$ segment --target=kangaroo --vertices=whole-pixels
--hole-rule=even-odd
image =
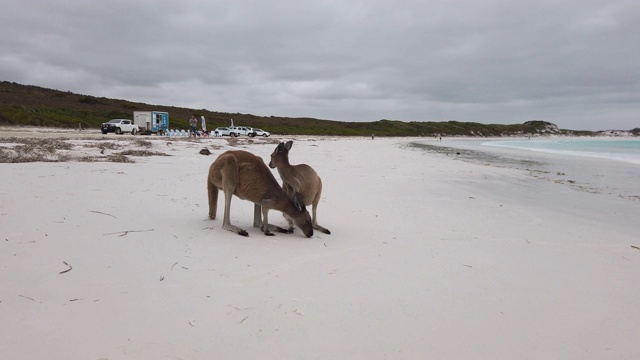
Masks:
[[[289,141],[286,143],[280,143],[271,155],[271,160],[268,167],[277,168],[279,174],[283,181],[283,188],[291,197],[299,193],[305,205],[312,205],[312,220],[313,228],[327,234],[332,234],[329,230],[317,224],[317,207],[320,200],[322,189],[322,183],[321,179],[315,171],[308,164],[290,165],[288,155],[294,141]],[[292,231],[293,227],[292,219],[285,214],[285,216],[289,222],[289,231]]]
[[[291,224],[289,230],[284,229],[268,224],[268,213],[270,209],[281,211],[299,227],[307,237],[311,237],[313,233],[311,218],[299,194],[295,194],[291,198],[280,186],[272,173],[261,158],[245,151],[237,150],[233,151],[226,151],[215,160],[210,167],[207,180],[209,207],[209,219],[216,219],[218,193],[219,189],[223,191],[225,196],[225,205],[223,223],[223,228],[243,236],[249,236],[245,230],[231,224],[230,219],[230,205],[232,196],[235,195],[241,199],[248,200],[254,203],[254,218],[253,227],[261,227],[265,235],[275,235],[269,230],[274,228],[278,231],[285,232],[292,232]],[[262,219],[259,217],[262,212]]]

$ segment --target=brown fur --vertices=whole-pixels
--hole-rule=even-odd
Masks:
[[[317,224],[317,207],[321,197],[322,189],[322,182],[320,177],[308,164],[290,165],[288,155],[293,143],[291,140],[286,143],[280,143],[271,155],[271,160],[268,167],[277,168],[279,174],[283,181],[283,189],[291,196],[299,192],[304,202],[305,206],[312,205],[312,220],[313,228],[326,234],[330,234],[329,230]],[[286,218],[289,220],[290,229],[293,225],[291,218]]]
[[[254,203],[254,226],[259,227],[267,235],[273,235],[270,230],[274,228],[287,232],[286,230],[268,224],[268,210],[274,209],[282,212],[292,219],[308,238],[313,235],[312,220],[298,193],[291,197],[282,189],[269,169],[261,158],[245,151],[236,150],[223,153],[210,166],[207,183],[209,203],[209,219],[215,219],[217,211],[218,189],[222,190],[225,195],[225,209],[223,221],[223,228],[237,233],[244,236],[249,236],[246,231],[230,223],[230,204],[233,194],[241,199],[248,200]],[[262,219],[259,217],[262,212]]]

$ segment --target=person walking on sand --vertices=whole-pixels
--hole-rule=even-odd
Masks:
[[[194,115],[192,115],[189,121],[190,128],[189,139],[193,133],[194,140],[197,140],[197,120]]]
[[[201,116],[201,124],[202,128],[203,136],[205,136],[207,135],[206,126],[206,121],[204,116]]]

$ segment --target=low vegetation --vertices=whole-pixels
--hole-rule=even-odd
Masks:
[[[114,118],[124,118],[131,119],[134,111],[146,111],[151,110],[168,112],[170,117],[170,128],[187,129],[190,115],[205,116],[208,128],[212,129],[219,126],[228,126],[232,118],[235,124],[266,129],[274,134],[295,135],[372,136],[380,136],[500,136],[519,135],[524,136],[550,132],[549,125],[554,125],[543,121],[529,121],[523,124],[504,125],[500,124],[483,124],[471,122],[447,121],[437,122],[415,121],[405,122],[385,119],[371,122],[353,122],[313,119],[314,118],[291,118],[275,116],[257,116],[249,114],[216,112],[204,109],[192,109],[159,105],[152,105],[124,100],[103,98],[2,81],[0,85],[0,125],[41,126],[67,128],[81,128],[98,129],[102,123]],[[560,130],[556,128],[554,133],[573,135],[590,135],[594,133],[586,131]],[[630,130],[636,136],[640,135],[640,129]]]

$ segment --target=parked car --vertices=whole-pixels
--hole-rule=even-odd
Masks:
[[[262,129],[255,128],[253,129],[256,133],[256,137],[257,136],[269,137],[271,135],[270,132],[262,130]]]
[[[226,136],[230,136],[235,135],[233,136],[238,136],[238,133],[237,133],[229,128],[225,127],[217,127],[213,132],[214,136],[219,137]]]
[[[114,132],[117,134],[121,134],[126,132],[130,132],[134,136],[139,130],[139,126],[134,124],[131,120],[125,119],[113,119],[108,122],[101,124],[101,130],[102,134],[106,134],[109,132]]]
[[[256,132],[250,127],[242,126],[233,126],[229,127],[229,130],[235,133],[236,133],[237,136],[241,135],[245,135],[251,137],[252,137],[256,136]]]

